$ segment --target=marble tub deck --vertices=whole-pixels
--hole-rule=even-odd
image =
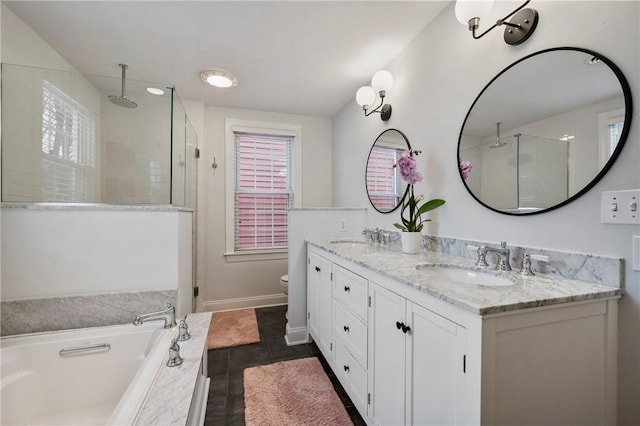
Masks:
[[[190,339],[180,343],[180,354],[183,359],[183,363],[175,367],[162,366],[137,420],[135,425],[186,425],[190,408],[202,362],[207,363],[207,358],[203,358],[212,312],[207,312],[188,314],[186,321],[189,326]]]
[[[621,297],[622,289],[595,283],[543,274],[532,276],[521,276],[516,270],[508,272],[494,272],[515,282],[509,286],[491,286],[466,284],[437,280],[415,267],[425,264],[494,273],[477,267],[474,260],[467,258],[450,256],[442,253],[428,251],[415,255],[404,254],[393,248],[353,241],[341,241],[333,240],[307,240],[308,244],[325,250],[339,257],[352,262],[374,272],[402,283],[478,315],[485,315],[521,309],[596,299]]]

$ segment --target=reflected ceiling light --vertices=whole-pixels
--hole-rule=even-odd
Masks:
[[[495,24],[480,35],[475,35],[480,23],[480,19],[486,17],[489,13],[493,5],[493,0],[457,0],[455,7],[455,14],[458,21],[464,25],[468,25],[468,28],[472,33],[474,39],[479,39],[492,30],[499,26],[505,25],[504,38],[505,42],[510,45],[517,45],[522,43],[530,37],[536,28],[538,21],[538,13],[535,9],[524,8],[531,0],[526,1],[520,6],[501,19],[497,20]],[[510,22],[506,21],[513,16]]]
[[[153,87],[150,87],[146,88],[146,91],[151,94],[161,96],[159,95],[164,95],[164,90],[157,88]]]
[[[371,86],[364,86],[358,89],[356,93],[356,101],[363,109],[365,116],[368,116],[375,112],[380,113],[382,121],[388,121],[391,115],[392,109],[391,104],[384,104],[384,99],[388,90],[390,90],[393,85],[393,76],[389,71],[381,70],[374,74],[371,82]],[[372,109],[371,106],[376,100],[376,94],[379,98],[380,102],[378,106]]]
[[[200,72],[200,78],[205,82],[211,85],[216,87],[223,88],[234,87],[238,85],[238,79],[231,73],[227,71],[220,69],[212,69]]]

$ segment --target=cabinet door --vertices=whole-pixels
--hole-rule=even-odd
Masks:
[[[465,358],[466,330],[457,324],[421,306],[407,301],[407,323],[411,328],[408,334],[406,359],[407,373],[407,424],[418,425],[451,425],[464,423],[465,419],[458,418],[456,408],[465,392]]]
[[[308,325],[309,331],[317,344],[325,356],[329,356],[331,348],[331,338],[332,302],[331,291],[332,287],[331,276],[331,271],[332,265],[330,261],[323,257],[313,252],[309,252],[308,272],[307,276],[308,284],[308,298],[307,302],[308,310]]]
[[[369,415],[374,424],[385,425],[405,425],[405,346],[406,334],[395,324],[404,322],[406,299],[377,285],[372,284],[370,289],[371,305],[369,314],[370,348],[369,381],[370,385],[371,403]]]

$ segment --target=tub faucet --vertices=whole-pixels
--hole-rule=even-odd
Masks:
[[[133,325],[138,326],[148,321],[159,320],[164,320],[164,328],[171,328],[176,326],[175,313],[175,308],[170,304],[172,303],[168,303],[165,309],[161,311],[145,314],[137,316],[133,322]]]

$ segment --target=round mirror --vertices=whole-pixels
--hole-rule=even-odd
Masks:
[[[616,65],[602,55],[586,49],[563,47],[541,51],[516,61],[491,80],[474,101],[465,119],[459,136],[458,161],[461,176],[470,194],[484,206],[503,214],[522,215],[539,213],[557,208],[570,202],[588,191],[610,168],[621,151],[630,128],[632,105],[630,89],[625,77]]]
[[[389,213],[395,210],[401,203],[406,193],[407,183],[402,180],[398,169],[394,166],[401,155],[410,148],[409,141],[401,131],[394,129],[387,129],[380,134],[373,144],[368,157],[365,177],[367,194],[372,205],[378,212]]]

